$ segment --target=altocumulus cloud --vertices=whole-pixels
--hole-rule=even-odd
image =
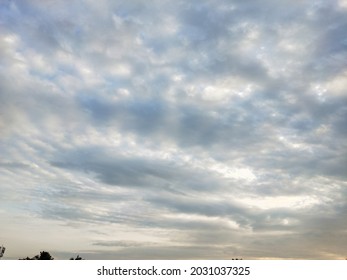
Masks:
[[[347,245],[347,147],[345,142],[347,129],[347,2],[343,0],[322,1],[308,0],[298,2],[288,1],[147,1],[8,1],[0,3],[0,187],[1,195],[0,218],[4,221],[0,236],[7,249],[9,258],[22,257],[44,249],[61,258],[69,257],[75,250],[88,259],[191,258],[201,259],[262,258],[337,259],[346,257]]]

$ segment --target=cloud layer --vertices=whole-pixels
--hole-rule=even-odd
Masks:
[[[0,217],[6,224],[0,235],[10,258],[24,257],[44,249],[63,259],[74,251],[89,259],[115,258],[186,259],[271,258],[336,259],[345,257],[347,240],[347,148],[345,141],[347,134],[347,6],[346,1],[237,1],[101,1],[8,1],[0,3],[0,182],[1,202]]]

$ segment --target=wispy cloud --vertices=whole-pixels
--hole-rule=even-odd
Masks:
[[[66,251],[85,252],[87,258],[302,258],[343,258],[346,250],[347,148],[345,143],[347,108],[347,38],[344,31],[347,27],[346,1],[237,1],[121,1],[8,1],[0,3],[0,190],[3,200],[0,207],[0,217],[8,226],[1,230],[1,238],[10,257],[22,257],[43,248],[63,257]],[[56,233],[63,229],[67,234],[63,237]]]

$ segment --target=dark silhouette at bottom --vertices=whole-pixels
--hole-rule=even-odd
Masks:
[[[40,254],[35,256],[31,258],[28,257],[20,259],[18,260],[54,260],[54,259],[49,252],[43,251],[41,252],[40,253]],[[73,257],[68,260],[84,260],[83,258],[78,255],[76,256],[78,257],[74,258]]]

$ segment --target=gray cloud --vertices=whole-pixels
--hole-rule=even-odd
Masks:
[[[66,244],[63,249],[52,248],[57,255],[65,256],[69,246],[84,248],[85,258],[150,258],[278,258],[341,258],[345,251],[346,173],[346,40],[344,36],[347,10],[340,1],[300,1],[223,1],[154,1],[149,4],[142,1],[112,1],[96,2],[75,0],[66,5],[65,1],[2,1],[0,8],[0,80],[0,190],[6,200],[0,208],[0,217],[5,220],[32,221],[32,227],[23,227],[22,232],[29,232],[35,223],[43,225],[51,234],[63,224],[65,229],[80,235],[78,243],[70,244],[57,237],[56,245]],[[5,231],[5,240],[17,244],[17,237]]]

